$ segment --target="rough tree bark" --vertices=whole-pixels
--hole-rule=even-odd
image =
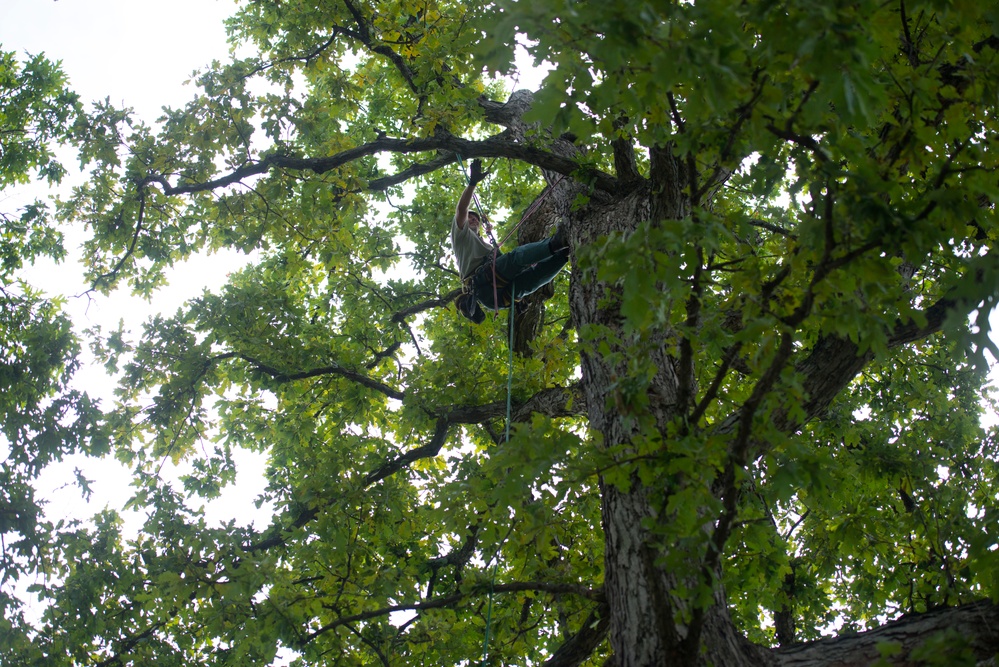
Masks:
[[[611,614],[610,639],[617,665],[624,667],[655,665],[758,665],[773,664],[769,652],[752,645],[738,632],[729,617],[723,591],[717,587],[712,605],[695,628],[682,621],[693,613],[678,590],[697,582],[683,581],[660,565],[668,546],[659,545],[644,527],[649,520],[661,519],[649,499],[650,489],[634,478],[627,489],[602,482],[602,521],[605,534],[605,590]],[[604,449],[627,449],[638,432],[638,418],[630,409],[630,398],[620,390],[619,378],[628,377],[628,359],[637,354],[649,359],[656,370],[645,392],[646,408],[660,431],[686,410],[682,376],[668,331],[661,331],[647,340],[630,339],[624,331],[618,303],[592,272],[582,272],[574,265],[569,306],[582,339],[591,326],[610,333],[611,353],[599,353],[582,343],[582,381],[587,403],[590,429],[599,435]],[[690,210],[682,184],[683,166],[665,150],[659,153],[654,168],[662,178],[657,184],[637,186],[621,197],[599,197],[570,217],[570,235],[574,249],[612,231],[629,233],[655,212],[662,219],[676,219]],[[689,576],[698,576],[700,554],[677,554],[690,565]]]
[[[968,643],[962,648],[969,653],[962,657],[974,659],[980,665],[995,664],[994,658],[999,652],[999,608],[987,600],[956,607],[942,608],[925,613],[907,616],[865,633],[829,638],[776,650],[775,656],[780,667],[813,667],[839,665],[869,665],[877,663],[882,654],[879,645],[893,644],[897,652],[894,658],[887,660],[888,664],[925,664],[925,661],[910,661],[908,657],[913,650],[925,645],[927,639],[941,641],[926,658],[941,660],[938,664],[958,663],[957,649],[951,644],[954,654],[949,654],[947,640],[958,638]]]
[[[989,658],[999,645],[997,634],[989,629],[997,612],[993,605],[985,603],[905,619],[868,633],[773,649],[752,644],[737,630],[730,616],[722,584],[714,583],[711,605],[697,611],[680,591],[699,583],[691,579],[703,576],[704,553],[670,553],[674,546],[661,544],[644,526],[663,519],[655,503],[650,502],[651,490],[634,477],[627,489],[601,482],[602,523],[605,534],[605,612],[611,617],[586,633],[587,645],[595,646],[594,637],[607,633],[614,654],[608,664],[618,667],[727,665],[731,666],[871,664],[879,658],[878,642],[897,641],[903,649],[888,664],[907,664],[910,651],[938,629],[976,636],[972,649],[979,659]],[[692,213],[685,164],[666,148],[652,152],[650,179],[622,178],[618,190],[591,189],[589,203],[580,209],[571,207],[579,185],[556,187],[522,241],[533,239],[563,220],[568,226],[573,253],[570,304],[572,319],[581,339],[582,386],[591,430],[605,450],[627,451],[640,426],[618,379],[628,377],[628,358],[639,355],[650,360],[656,370],[644,391],[647,402],[642,409],[660,431],[687,411],[694,391],[690,367],[684,367],[670,331],[661,331],[647,340],[629,339],[624,330],[619,299],[589,271],[579,269],[574,250],[612,232],[632,233],[642,221],[680,219]],[[810,397],[804,409],[809,418],[819,413],[872,358],[848,341],[823,337],[797,359],[788,358],[804,376]],[[916,333],[900,329],[892,339],[893,345],[923,337],[938,329],[946,303],[928,308],[929,324]],[[597,351],[586,344],[586,330],[592,326],[610,333],[610,353]],[[518,350],[526,352],[536,321],[530,320],[519,326]],[[717,429],[735,439],[743,412],[737,411]],[[661,566],[664,559],[688,563],[687,574],[679,575]],[[774,416],[784,431],[793,431],[802,426],[782,412]],[[767,448],[760,443],[747,442],[745,459],[757,457]],[[614,147],[618,165],[632,164],[627,146]],[[586,657],[555,656],[550,664],[578,664]],[[543,296],[527,309],[543,313]],[[720,582],[720,565],[713,565],[713,581]],[[564,147],[558,155],[572,158],[572,149]],[[708,521],[706,531],[718,525]]]

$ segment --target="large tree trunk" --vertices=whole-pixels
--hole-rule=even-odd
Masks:
[[[680,589],[689,590],[700,581],[702,553],[671,554],[644,528],[648,521],[663,521],[650,501],[651,490],[633,476],[628,485],[601,483],[603,528],[605,532],[605,590],[610,610],[610,639],[617,667],[660,665],[766,665],[774,660],[768,651],[750,644],[735,628],[729,617],[723,591],[717,583],[710,608],[704,609],[698,629],[692,631],[685,621],[694,611]],[[662,330],[641,340],[627,338],[615,295],[590,272],[582,272],[574,265],[570,302],[575,324],[580,333],[582,374],[591,431],[599,434],[600,444],[606,450],[627,452],[642,427],[662,431],[682,412],[681,384],[672,350],[671,332]],[[571,226],[574,248],[609,232],[633,230],[640,221],[648,219],[654,203],[646,186],[615,202],[592,205],[574,215]],[[637,356],[650,361],[656,370],[648,385],[640,388],[644,395],[640,412],[631,410],[633,399],[617,380],[630,376],[629,361]],[[664,557],[679,555],[686,565],[678,575],[662,566]],[[613,334],[600,337],[604,350],[586,344],[588,332],[594,328]],[[665,480],[656,491],[660,498],[669,482]]]
[[[880,660],[879,642],[895,642],[901,649],[887,664],[913,664],[909,652],[941,637],[966,638],[967,648],[980,660],[996,654],[999,643],[995,605],[983,603],[907,618],[862,635],[846,636],[775,650],[751,644],[732,623],[718,570],[708,606],[700,609],[699,622],[693,627],[686,620],[698,614],[686,592],[703,581],[704,552],[684,553],[648,531],[645,526],[670,520],[662,512],[664,494],[676,491],[668,486],[682,482],[658,478],[654,490],[632,475],[628,484],[601,483],[602,523],[605,534],[605,594],[610,615],[609,632],[614,667],[687,666],[763,667],[781,665],[871,665]],[[596,279],[595,272],[580,270],[574,257],[569,303],[580,338],[582,377],[590,426],[602,450],[627,453],[643,425],[663,431],[684,409],[675,340],[669,331],[660,331],[644,340],[626,338],[617,295]],[[642,187],[621,198],[593,203],[570,215],[570,241],[575,249],[613,231],[629,233],[642,221],[669,208],[668,202],[657,201],[653,187]],[[821,341],[804,363],[813,363],[815,354],[831,354],[821,373],[809,373],[820,381],[841,386],[869,359],[852,348],[841,350]],[[629,376],[628,360],[636,357],[649,360],[656,370],[644,390],[645,403],[636,411],[620,380]],[[821,398],[834,391],[810,385],[810,414],[824,405]],[[588,329],[603,327],[613,335],[598,337],[604,348],[588,343]],[[705,516],[706,531],[714,527],[711,516]],[[670,569],[662,564],[666,561],[683,565]]]
[[[602,523],[605,534],[605,597],[590,623],[549,661],[560,667],[578,665],[595,646],[609,633],[613,667],[645,667],[650,665],[747,667],[874,664],[883,655],[877,644],[890,641],[900,648],[887,664],[914,664],[911,651],[945,636],[968,639],[966,646],[978,660],[989,659],[999,648],[999,636],[990,629],[999,626],[995,604],[983,603],[903,619],[870,632],[773,650],[750,643],[735,626],[730,616],[717,561],[707,559],[704,546],[688,551],[647,528],[668,523],[665,500],[685,482],[656,476],[654,489],[633,475],[600,480]],[[573,254],[570,309],[580,340],[582,380],[590,427],[598,447],[620,459],[627,459],[639,434],[650,431],[669,432],[665,427],[688,410],[690,397],[696,394],[690,367],[683,371],[675,335],[664,329],[629,340],[620,310],[620,295],[596,279],[596,272],[580,270],[575,251],[612,232],[633,233],[642,222],[684,219],[692,214],[685,165],[667,147],[651,151],[648,182],[638,177],[627,141],[614,146],[621,187],[618,191],[586,190],[590,203],[574,211],[571,206],[579,190],[562,181],[523,232],[521,243],[543,237],[559,221],[567,220]],[[871,359],[850,342],[826,336],[796,366],[806,378],[806,415],[815,415]],[[920,327],[901,325],[889,340],[892,347],[940,328],[947,299],[927,309],[928,323]],[[543,298],[537,299],[535,319],[526,317],[518,332],[517,349],[526,354],[543,311]],[[649,362],[648,382],[635,389],[633,359]],[[695,609],[690,591],[710,581],[709,593]],[[777,411],[772,418],[784,431],[796,428],[784,411]],[[717,432],[733,434],[742,414],[737,411]],[[713,530],[718,517],[704,514],[704,530]],[[668,441],[657,455],[669,457]],[[566,142],[561,145],[570,156],[574,149]]]

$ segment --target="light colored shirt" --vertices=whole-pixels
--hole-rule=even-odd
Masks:
[[[456,217],[452,219],[451,238],[452,247],[455,255],[456,263],[461,279],[465,280],[474,270],[480,266],[485,259],[493,255],[493,248],[474,231],[470,227],[467,223],[463,228],[458,228]]]

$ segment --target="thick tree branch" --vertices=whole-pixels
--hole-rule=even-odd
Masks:
[[[123,655],[127,654],[131,651],[139,644],[147,640],[157,631],[167,625],[171,621],[163,621],[152,624],[140,633],[127,636],[121,646],[114,655],[102,661],[94,663],[95,667],[116,667],[124,663]],[[176,616],[176,611],[170,614],[171,620]]]
[[[554,418],[585,415],[585,399],[578,383],[567,387],[552,387],[540,391],[524,402],[513,406],[512,415],[513,422],[523,422],[528,420],[531,414],[538,413]],[[456,406],[436,411],[435,414],[444,418],[451,424],[479,424],[494,420],[504,416],[506,407],[504,400],[491,403],[471,406]]]
[[[991,659],[999,652],[999,607],[987,600],[957,607],[937,609],[923,614],[906,616],[868,632],[825,639],[776,650],[774,654],[780,667],[816,667],[834,665],[869,665],[878,663],[881,656],[878,644],[895,643],[902,651],[892,657],[886,664],[899,665],[919,664],[909,657],[913,649],[922,645],[934,634],[945,632],[961,639],[979,662]]]
[[[766,129],[779,138],[797,145],[808,150],[821,162],[828,162],[829,157],[821,146],[813,137],[793,132],[789,129],[782,129],[772,124],[767,124]]]
[[[874,357],[873,350],[861,353],[857,344],[841,337],[827,336],[818,340],[807,357],[796,366],[796,371],[804,377],[803,388],[807,397],[804,407],[806,418],[810,419],[822,413],[839,393]],[[924,311],[925,324],[920,325],[913,321],[898,323],[888,337],[889,349],[921,340],[940,331],[949,312],[960,306],[961,301],[949,296],[940,299]],[[791,422],[785,412],[777,416],[778,423],[784,431],[801,426],[796,422]]]
[[[437,420],[434,432],[430,440],[422,446],[412,449],[384,464],[364,477],[362,484],[363,489],[394,474],[403,468],[418,460],[436,456],[446,441],[451,424],[442,417]]]
[[[322,174],[355,161],[382,153],[406,154],[423,152],[446,151],[448,155],[440,155],[426,163],[413,165],[395,175],[372,180],[364,189],[370,191],[384,189],[458,161],[459,154],[462,158],[510,158],[548,170],[576,178],[606,192],[615,192],[619,186],[618,179],[592,167],[582,167],[574,160],[530,146],[514,142],[501,134],[479,141],[461,139],[445,132],[440,132],[432,138],[400,139],[381,136],[372,141],[330,156],[308,158],[276,153],[270,154],[255,162],[245,164],[218,178],[204,182],[173,185],[162,175],[149,175],[137,183],[140,189],[152,183],[159,184],[167,196],[183,195],[209,191],[234,185],[250,177],[262,175],[278,168]]]
[[[484,113],[485,119],[489,122],[514,130],[523,124],[522,117],[529,109],[533,101],[533,94],[529,91],[522,88],[513,92],[506,102],[499,102],[480,96],[478,102]]]
[[[631,137],[622,131],[627,122],[627,117],[620,117],[614,123],[615,130],[621,134],[614,139],[611,144],[613,152],[615,172],[623,185],[633,184],[641,181],[642,177],[638,169],[634,147]]]
[[[689,423],[692,428],[696,428],[701,418],[705,413],[707,409],[714,400],[729,370],[737,358],[742,346],[742,342],[736,342],[727,348],[721,360],[720,365],[710,386],[693,411],[689,419]]]
[[[693,402],[694,382],[694,350],[692,338],[700,327],[701,299],[703,290],[704,258],[703,250],[699,245],[696,249],[697,263],[694,268],[692,280],[691,292],[686,302],[685,308],[687,316],[683,326],[685,330],[680,340],[678,366],[677,373],[679,377],[678,381],[677,400],[685,414]]]
[[[789,230],[779,225],[760,220],[750,220],[746,224],[764,229],[773,233],[779,234],[788,238],[797,239],[797,235]]]
[[[802,387],[807,398],[803,406],[804,420],[808,421],[824,412],[832,401],[875,356],[871,349],[861,354],[859,345],[846,338],[831,335],[821,337],[795,366],[796,373],[803,378]],[[888,347],[891,349],[924,339],[940,331],[949,313],[966,302],[950,295],[941,298],[922,312],[923,324],[918,324],[915,319],[905,322],[899,321],[888,335]],[[789,432],[801,427],[802,422],[790,418],[787,410],[777,410],[771,417],[774,425],[782,431]],[[716,427],[715,432],[721,434],[733,432],[739,423],[741,413],[737,412],[728,417]],[[752,447],[753,457],[765,453],[758,442]]]
[[[91,290],[97,289],[101,283],[106,284],[110,283],[118,274],[125,263],[134,253],[140,234],[143,229],[143,224],[145,209],[145,203],[146,197],[145,190],[140,188],[138,192],[139,204],[139,209],[136,216],[135,229],[129,247],[111,270],[99,276],[93,281]],[[119,211],[117,218],[119,224],[121,224],[123,217],[123,211]]]
[[[592,610],[583,623],[579,631],[557,649],[555,653],[544,663],[542,667],[576,667],[590,658],[595,650],[602,644],[608,633],[610,625],[610,605],[604,601]]]
[[[436,307],[444,306],[449,304],[462,293],[462,288],[457,288],[440,297],[424,301],[402,309],[392,315],[391,321],[395,323],[402,323],[409,317],[430,309]]]
[[[459,406],[437,411],[433,436],[426,443],[387,461],[364,477],[359,486],[363,489],[385,479],[418,460],[437,456],[447,440],[451,426],[459,424],[473,424],[487,422],[505,415],[505,402],[498,401],[493,403],[476,406]],[[537,412],[554,417],[572,416],[585,413],[585,404],[578,384],[567,388],[556,387],[543,390],[514,408],[512,415],[514,421],[526,421],[530,414]],[[263,539],[244,547],[244,551],[257,552],[286,544],[286,533],[304,526],[317,517],[320,510],[320,506],[311,506],[301,510],[292,522],[286,526],[275,525],[267,530]]]
[[[479,522],[469,527],[468,534],[465,540],[459,548],[455,549],[444,555],[427,561],[427,566],[435,571],[443,567],[452,566],[460,569],[468,562],[474,553],[478,540],[478,536],[481,525]]]
[[[344,4],[353,17],[357,27],[354,36],[370,51],[387,58],[400,73],[413,93],[420,95],[420,91],[418,87],[412,70],[399,53],[386,45],[375,44],[371,36],[369,28],[372,23],[362,15],[360,11],[351,0],[343,0]]]
[[[384,359],[388,357],[394,356],[397,351],[401,348],[401,342],[397,341],[384,350],[378,352],[374,355],[374,359],[365,366],[370,370],[374,368]]]

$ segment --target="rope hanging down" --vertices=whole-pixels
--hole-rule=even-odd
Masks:
[[[511,295],[508,324],[509,335],[508,348],[508,371],[506,405],[506,418],[504,444],[509,442],[512,417],[512,386],[514,357],[515,281],[510,282]],[[496,261],[500,244],[496,242],[491,226],[482,211],[477,195],[473,192],[473,198],[480,220],[485,226],[493,247],[493,273],[494,307],[498,305],[498,299],[496,273]],[[487,606],[487,613],[481,666],[485,667],[488,657],[488,650],[490,635],[492,606],[498,560],[497,552],[497,560],[493,567]],[[517,230],[539,207],[543,201],[563,179],[565,175],[561,175],[558,180],[529,206],[522,218],[504,238],[504,244]],[[461,168],[468,184],[472,182],[466,169],[461,155],[456,153]]]
[[[508,325],[509,329],[509,344],[507,394],[506,403],[505,444],[509,442],[512,417],[512,386],[514,354],[513,356],[515,301],[511,299]],[[487,606],[487,613],[483,651],[481,666],[485,667],[487,662],[493,597],[497,567],[499,558],[497,553],[497,559],[493,567]],[[516,286],[511,283],[511,290]]]
[[[506,406],[505,443],[509,442],[512,411],[512,394],[515,300],[513,296],[515,292],[515,282],[511,280],[510,287],[511,291],[510,310],[508,323],[509,335],[508,350],[509,348]],[[499,304],[496,274],[496,262],[500,244],[496,242],[490,223],[483,213],[477,196],[473,191],[473,201],[476,207],[480,220],[485,226],[493,247],[492,269],[493,275],[494,307]],[[493,597],[499,557],[493,565],[487,607],[487,612],[481,666],[487,665],[490,634]],[[536,204],[541,200],[536,200],[524,215],[522,219],[504,239],[504,243],[529,216],[536,208]],[[466,169],[461,155],[456,154],[467,183],[472,183]]]

